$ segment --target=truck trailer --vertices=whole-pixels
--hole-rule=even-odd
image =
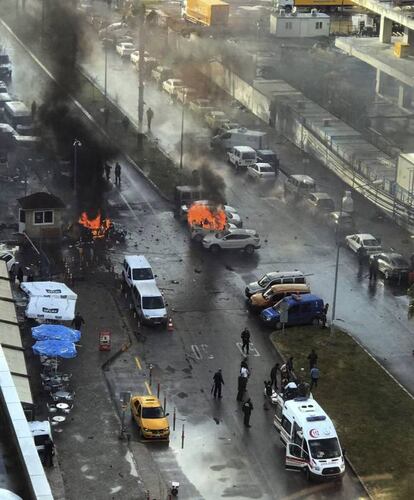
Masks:
[[[210,27],[223,26],[227,26],[229,15],[229,4],[226,3],[220,0],[185,0],[183,4],[183,10],[182,14],[184,19],[192,23]]]

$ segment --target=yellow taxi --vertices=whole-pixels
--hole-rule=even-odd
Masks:
[[[140,430],[140,435],[144,438],[148,439],[169,440],[169,436],[170,432],[169,423],[167,418],[168,414],[164,414],[164,411],[158,398],[152,395],[135,395],[131,397],[130,403],[131,415],[137,424]]]

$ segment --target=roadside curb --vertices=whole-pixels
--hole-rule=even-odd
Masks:
[[[117,149],[134,167],[138,174],[145,179],[156,192],[167,202],[171,203],[172,201],[158,186],[155,182],[150,179],[141,168],[129,154],[119,149],[116,144],[114,144],[111,138],[107,133],[97,122],[95,118],[93,118],[93,123],[99,130]],[[94,82],[86,72],[78,65],[77,68],[80,74],[103,95],[103,89],[98,83]],[[127,115],[111,97],[111,96],[107,94],[107,100],[120,112],[122,116],[128,116],[132,125],[138,134],[138,129],[131,117]],[[162,154],[172,161],[166,153],[159,145],[154,146],[162,152]],[[144,135],[148,138],[148,134],[142,134]]]
[[[348,457],[345,454],[345,460],[356,477],[360,483],[364,490],[370,500],[375,500],[375,498],[373,497],[365,483],[356,470],[354,466]],[[272,331],[269,335],[269,339],[276,353],[280,359],[284,362],[286,362],[286,360],[276,345],[272,338],[273,333]],[[353,338],[351,335],[350,336]]]

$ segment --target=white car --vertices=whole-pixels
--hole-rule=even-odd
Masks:
[[[139,62],[139,50],[134,50],[130,55],[130,59],[131,63],[136,64],[140,63]],[[149,57],[149,54],[146,50],[144,53],[144,60]]]
[[[206,235],[210,234],[214,234],[221,231],[217,231],[217,229],[211,229],[197,225],[193,225],[190,229],[190,234],[191,240],[196,241],[194,242],[200,243]],[[224,230],[225,231],[226,231],[230,229],[236,229],[236,226],[230,223],[229,222]]]
[[[382,249],[381,242],[372,235],[367,233],[360,233],[346,236],[345,239],[347,245],[350,249],[356,253],[362,252],[363,255],[369,255],[379,253],[383,250]]]
[[[203,247],[214,253],[216,253],[223,249],[234,250],[243,250],[249,254],[253,254],[256,249],[260,248],[260,240],[259,236],[255,230],[245,229],[240,229],[232,229],[222,232],[212,233],[205,236],[202,241]]]
[[[183,81],[180,79],[169,79],[165,81],[164,81],[162,85],[163,90],[164,90],[169,94],[172,96],[176,95],[177,91],[185,86]]]
[[[204,115],[214,109],[210,100],[208,99],[202,98],[198,98],[200,99],[195,99],[190,102],[189,105],[189,109],[194,112],[200,115]]]
[[[116,52],[122,57],[126,57],[131,55],[136,49],[133,43],[128,42],[124,42],[117,45],[116,46]]]
[[[5,252],[1,254],[0,255],[0,260],[6,262],[7,269],[8,273],[17,263],[15,258],[13,254],[9,252]]]
[[[177,89],[176,95],[177,99],[177,100],[183,104],[187,104],[192,100],[197,97],[198,93],[197,93],[196,89],[189,87],[184,87]]]
[[[248,176],[256,180],[275,181],[276,175],[274,168],[268,163],[260,163],[260,162],[255,164],[247,166],[247,172]]]

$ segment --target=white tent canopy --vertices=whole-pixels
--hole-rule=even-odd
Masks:
[[[43,319],[58,320],[69,321],[73,319],[75,315],[76,300],[65,298],[43,297],[31,297],[25,311],[26,317],[30,318]]]
[[[70,289],[66,284],[58,282],[42,281],[36,282],[21,282],[21,289],[31,297],[42,297],[61,298],[65,298],[73,300],[77,300],[77,294]]]

